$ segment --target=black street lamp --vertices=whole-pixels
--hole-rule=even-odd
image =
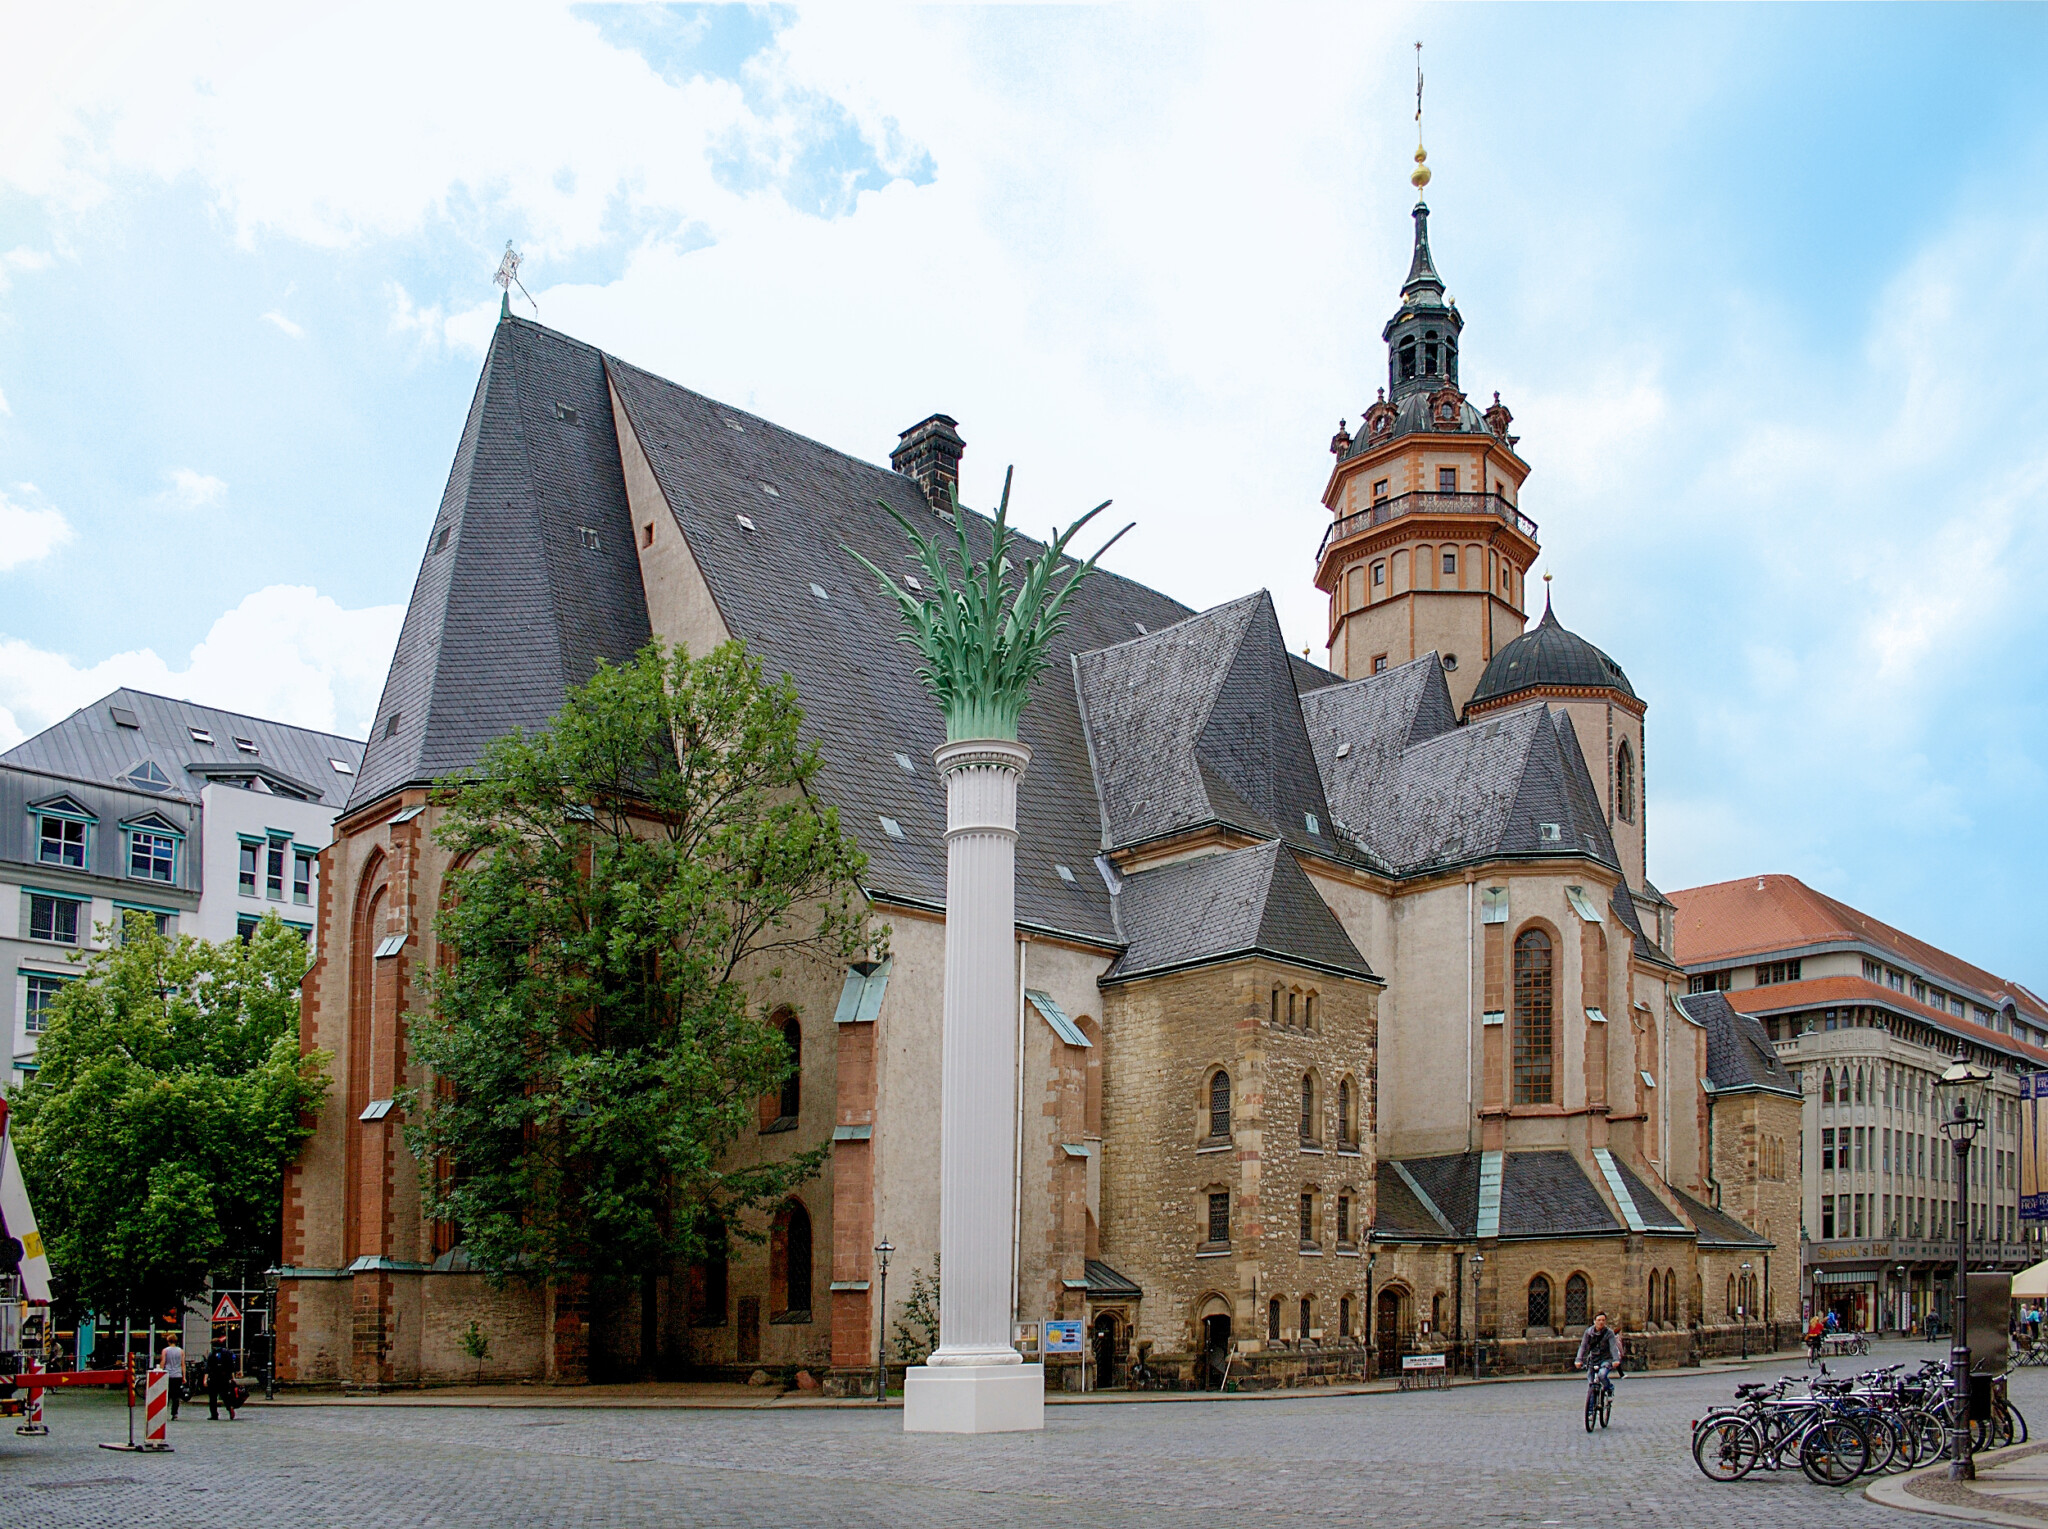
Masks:
[[[1975,1137],[1983,1129],[1985,1098],[1992,1076],[1987,1068],[1959,1061],[1946,1070],[1935,1087],[1942,1104],[1941,1129],[1953,1145],[1956,1165],[1956,1267],[1951,1316],[1951,1360],[1954,1407],[1951,1435],[1949,1480],[1975,1479],[1969,1432],[1969,1354],[1966,1320],[1968,1248],[1968,1159]]]
[[[1742,1360],[1747,1363],[1749,1357],[1747,1340],[1749,1288],[1749,1275],[1753,1265],[1745,1259],[1740,1266],[1742,1277],[1738,1287],[1739,1295],[1738,1309],[1741,1320],[1742,1342]]]
[[[1481,1379],[1481,1336],[1482,1330],[1479,1318],[1480,1277],[1485,1255],[1475,1251],[1470,1259],[1473,1275],[1473,1374],[1475,1381]]]
[[[1895,1269],[1897,1293],[1895,1299],[1894,1321],[1896,1330],[1904,1334],[1910,1326],[1910,1295],[1907,1266],[1901,1262]]]
[[[875,1246],[879,1279],[877,1328],[877,1405],[886,1405],[885,1331],[887,1318],[886,1283],[890,1255],[895,1251],[892,1244],[886,1238]]]

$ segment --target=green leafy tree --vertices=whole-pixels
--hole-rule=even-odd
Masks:
[[[310,1121],[328,1086],[325,1053],[300,1053],[300,985],[310,963],[305,940],[269,915],[246,943],[163,938],[147,916],[130,913],[119,944],[93,952],[55,1001],[38,1047],[38,1071],[11,1098],[19,1154],[64,1304],[68,1309],[154,1317],[203,1291],[210,1271],[246,1261],[273,1262],[279,1253],[283,1173],[311,1132]]]
[[[940,1335],[940,1262],[935,1253],[929,1275],[920,1267],[912,1271],[910,1294],[905,1300],[893,1325],[898,1359],[909,1365],[921,1364],[937,1347]]]
[[[411,1055],[435,1080],[404,1095],[407,1142],[419,1163],[430,1215],[457,1224],[471,1262],[494,1277],[651,1279],[677,1262],[716,1256],[747,1213],[778,1202],[822,1163],[823,1148],[767,1163],[728,1161],[761,1096],[781,1086],[792,1061],[766,1010],[785,959],[841,963],[878,953],[858,892],[865,857],[808,789],[821,768],[819,750],[803,741],[795,687],[767,679],[737,643],[696,658],[655,645],[573,690],[547,730],[492,743],[473,778],[444,782],[446,810],[435,832],[459,865],[436,929],[456,957],[423,980],[423,1005],[407,1016]]]
[[[483,1366],[490,1354],[490,1341],[488,1335],[477,1320],[472,1319],[465,1330],[458,1335],[458,1340],[465,1353],[476,1362],[476,1381],[480,1385]]]

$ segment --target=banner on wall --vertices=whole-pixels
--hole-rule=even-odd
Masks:
[[[2048,1223],[2048,1122],[2043,1121],[2043,1114],[2048,1111],[2048,1072],[2034,1074],[2025,1080],[2021,1102],[2021,1133],[2020,1156],[2021,1172],[2020,1217],[2023,1222]]]

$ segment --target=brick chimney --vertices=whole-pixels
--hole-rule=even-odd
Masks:
[[[933,414],[901,433],[898,446],[891,451],[891,463],[894,470],[917,481],[934,511],[950,515],[952,498],[957,492],[960,460],[965,444],[957,429],[957,421],[943,414]]]

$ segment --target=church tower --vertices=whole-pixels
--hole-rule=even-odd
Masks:
[[[1462,710],[1492,656],[1526,628],[1524,579],[1539,550],[1536,525],[1516,508],[1529,467],[1516,453],[1511,414],[1496,395],[1483,413],[1469,401],[1458,379],[1463,320],[1434,264],[1428,237],[1428,207],[1420,199],[1413,210],[1414,247],[1398,310],[1383,328],[1388,378],[1354,438],[1342,423],[1330,446],[1336,461],[1323,497],[1334,518],[1318,554],[1315,584],[1329,597],[1329,667],[1357,679],[1435,651],[1442,656],[1453,701]],[[1431,176],[1420,145],[1412,181],[1420,192]]]

